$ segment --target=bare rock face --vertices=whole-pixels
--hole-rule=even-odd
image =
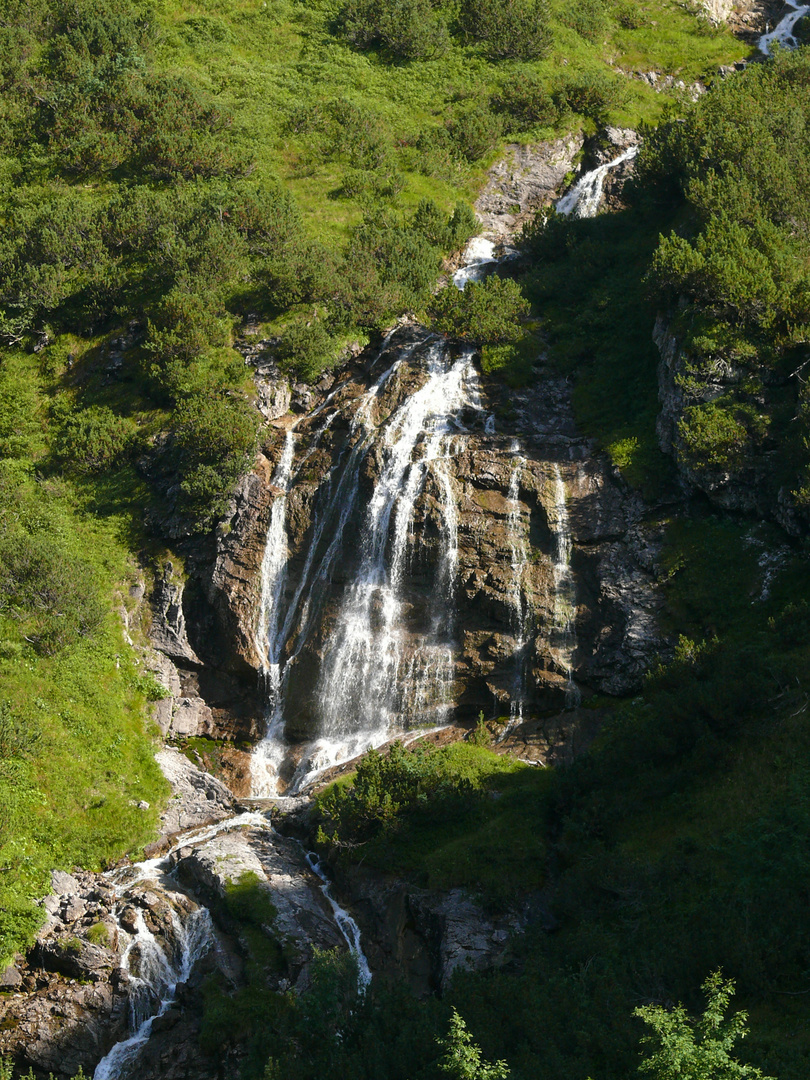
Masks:
[[[462,408],[448,463],[429,467],[413,506],[398,628],[402,649],[403,701],[423,692],[407,682],[437,615],[436,570],[444,557],[442,535],[451,495],[457,530],[456,570],[450,609],[440,613],[453,626],[453,669],[450,684],[455,717],[471,722],[487,701],[492,715],[509,713],[519,695],[522,717],[572,706],[582,690],[621,694],[631,691],[666,644],[657,625],[662,601],[655,581],[659,535],[644,506],[577,430],[573,417],[570,385],[538,367],[531,389],[510,392],[496,384],[480,387],[480,404]],[[392,335],[382,356],[369,350],[366,368],[331,391],[329,408],[297,421],[294,480],[286,494],[272,489],[273,466],[266,460],[248,479],[229,531],[220,538],[213,590],[223,623],[232,627],[243,661],[258,667],[255,642],[261,584],[259,572],[273,499],[286,497],[287,574],[281,603],[289,615],[286,732],[292,741],[313,739],[319,732],[319,677],[346,593],[356,579],[363,542],[363,520],[386,462],[385,427],[426,380],[424,330],[405,326]],[[364,394],[389,366],[390,371],[365,407],[380,434],[358,450],[355,418]],[[312,568],[338,543],[327,577],[312,578]]]
[[[505,158],[490,169],[487,182],[475,205],[475,209],[486,233],[505,240],[511,236],[540,209],[555,199],[566,176],[573,168],[575,159],[583,145],[583,137],[578,134],[531,146],[507,145]]]
[[[266,900],[270,914],[262,931],[279,943],[285,958],[284,972],[278,977],[302,990],[308,985],[308,966],[315,949],[345,948],[345,942],[335,925],[331,910],[321,891],[319,881],[308,867],[301,847],[294,841],[265,829],[251,829],[226,833],[202,845],[178,851],[176,866],[178,876],[198,893],[213,902],[215,915],[230,886],[247,882]],[[234,929],[226,915],[219,914],[224,929]]]
[[[172,795],[161,817],[162,837],[169,837],[182,831],[206,825],[232,816],[235,812],[234,798],[225,785],[206,772],[198,768],[176,749],[165,747],[156,754],[157,762],[172,787]]]
[[[259,455],[253,471],[243,478],[232,500],[229,515],[218,529],[216,558],[208,587],[208,597],[219,618],[224,637],[229,644],[229,654],[224,659],[236,666],[255,668],[259,667],[254,628],[257,598],[256,588],[265,546],[264,542],[273,501],[277,494],[272,485],[273,465],[264,455]]]

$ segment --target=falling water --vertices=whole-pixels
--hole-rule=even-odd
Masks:
[[[495,244],[484,237],[475,237],[469,241],[463,257],[463,264],[453,275],[453,284],[462,292],[468,282],[481,280],[497,265],[498,259],[495,253]]]
[[[576,598],[575,585],[571,569],[572,539],[567,508],[565,487],[559,465],[555,463],[552,490],[553,503],[549,510],[549,522],[554,542],[553,565],[553,578],[554,592],[553,605],[554,635],[553,640],[558,661],[564,672],[566,679],[565,695],[567,708],[575,707],[580,701],[579,691],[573,678],[573,657],[576,645],[575,617],[576,611]]]
[[[135,901],[136,919],[134,931],[120,961],[120,968],[128,974],[130,1035],[114,1045],[94,1070],[93,1080],[119,1080],[126,1075],[150,1037],[154,1020],[164,1014],[176,1000],[177,987],[188,980],[196,964],[209,949],[215,939],[212,920],[206,907],[196,908],[182,919],[171,906],[172,944],[167,950],[150,930]],[[127,895],[134,886],[146,880],[154,880],[169,871],[171,855],[184,846],[202,844],[224,831],[247,826],[269,828],[269,821],[257,812],[245,812],[212,825],[187,831],[180,836],[172,848],[160,857],[113,870],[107,875],[113,883],[118,901],[118,914],[131,904]]]
[[[515,458],[507,497],[510,507],[507,523],[511,558],[510,562],[511,570],[509,593],[515,642],[514,660],[515,664],[514,682],[510,701],[510,725],[522,722],[524,718],[524,709],[527,696],[528,655],[531,644],[531,610],[525,593],[526,575],[530,554],[522,519],[522,507],[519,499],[521,475],[526,463],[524,458],[518,455],[520,447],[516,441],[509,450]]]
[[[592,218],[597,214],[602,197],[604,181],[609,171],[636,157],[639,149],[636,145],[628,149],[615,159],[583,175],[564,197],[556,203],[556,212],[562,215],[578,218]]]
[[[130,1036],[116,1044],[97,1066],[94,1073],[94,1080],[117,1080],[125,1074],[149,1039],[154,1020],[165,1013],[174,1002],[178,985],[187,981],[196,963],[209,948],[213,937],[213,929],[207,908],[198,908],[187,916],[185,923],[172,911],[176,955],[170,958],[147,926],[142,913],[138,911],[134,935],[122,958],[121,967],[129,975]]]
[[[282,561],[286,553],[285,498],[276,497],[262,569],[262,606],[257,636],[261,654],[267,658],[268,711],[266,735],[252,755],[252,793],[259,797],[279,794],[279,774],[285,758],[285,698],[288,676],[322,610],[337,566],[347,555],[345,537],[348,523],[360,514],[363,465],[372,449],[381,456],[380,473],[361,519],[358,571],[338,610],[335,626],[326,642],[317,690],[319,735],[300,764],[290,786],[295,790],[316,772],[386,740],[394,729],[411,724],[436,725],[448,716],[454,668],[453,601],[458,553],[456,501],[448,462],[456,451],[462,409],[481,410],[476,374],[469,350],[453,361],[445,343],[428,334],[405,349],[356,405],[344,456],[325,478],[315,500],[315,513],[302,572],[291,598]],[[403,586],[409,551],[413,549],[415,510],[430,478],[440,502],[440,547],[431,593],[430,628],[406,664],[404,660]],[[372,408],[390,378],[421,347],[425,352],[427,381],[376,428]],[[292,450],[287,447],[275,475],[278,488],[289,488]]]
[[[289,671],[289,661],[294,661],[307,641],[310,629],[321,608],[335,564],[342,550],[345,528],[355,509],[359,498],[361,465],[372,445],[374,429],[371,419],[373,405],[397,368],[409,358],[416,345],[404,351],[394,363],[380,375],[358,404],[351,423],[350,436],[351,449],[336,483],[334,470],[328,474],[319,499],[305,563],[297,588],[282,620],[281,606],[277,604],[274,615],[275,635],[273,651],[278,663],[275,692],[269,696],[265,737],[254,749],[251,762],[252,794],[257,797],[271,797],[279,794],[279,772],[287,751],[284,740],[285,715],[284,710],[285,679]],[[269,595],[282,599],[282,591],[271,574],[286,574],[286,568],[277,569],[273,560],[266,555],[271,542],[269,538],[262,566],[262,597]],[[281,664],[285,652],[290,660]],[[379,356],[385,351],[387,337]]]
[[[357,924],[350,914],[338,904],[331,892],[332,884],[323,870],[319,859],[314,853],[305,852],[306,861],[312,870],[322,882],[321,891],[331,906],[336,923],[348,946],[350,952],[357,964],[358,972],[358,983],[361,993],[365,992],[372,979],[372,975],[367,958],[362,948],[360,930]]]
[[[365,513],[361,534],[360,566],[340,609],[334,630],[326,646],[318,689],[321,723],[320,737],[308,767],[316,769],[386,740],[402,722],[429,723],[448,705],[448,688],[452,679],[451,616],[457,545],[455,504],[446,463],[454,448],[453,434],[461,428],[458,415],[471,398],[477,380],[469,351],[453,362],[442,342],[430,346],[427,356],[427,382],[397,409],[382,433],[383,465]],[[441,607],[426,638],[420,644],[415,661],[403,671],[404,619],[402,588],[409,531],[416,503],[431,472],[443,494],[441,552],[436,573],[434,595]]]
[[[773,44],[776,44],[781,47],[791,49],[797,48],[799,44],[793,33],[796,25],[802,17],[810,13],[810,5],[799,5],[793,0],[785,0],[786,5],[791,9],[776,26],[774,30],[761,36],[758,42],[758,46],[761,52],[767,56],[771,56]]]

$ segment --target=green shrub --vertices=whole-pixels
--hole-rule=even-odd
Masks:
[[[566,6],[561,17],[564,24],[570,27],[587,40],[594,42],[605,36],[609,26],[606,0],[582,0],[578,4]]]
[[[98,473],[120,466],[133,451],[137,430],[132,421],[117,415],[106,406],[91,406],[73,413],[63,422],[56,441],[56,455],[59,460],[81,473]]]
[[[383,5],[376,0],[348,0],[338,11],[335,21],[335,29],[344,40],[361,49],[382,45],[396,57],[405,60],[422,60],[435,58],[445,52],[450,44],[450,36],[446,18],[442,10],[430,0],[387,0]]]
[[[433,299],[431,313],[435,329],[448,336],[486,345],[497,345],[515,342],[523,336],[521,321],[529,312],[530,306],[516,280],[492,276],[481,282],[470,282],[462,292],[450,286],[442,291]]]
[[[309,320],[299,319],[286,327],[277,350],[277,354],[284,369],[292,372],[306,382],[313,382],[334,364],[337,352],[336,345],[320,318],[314,318]]]
[[[470,162],[480,161],[494,146],[502,133],[502,123],[500,117],[493,113],[485,103],[477,102],[460,109],[446,124],[451,146],[455,153]]]
[[[242,397],[196,394],[183,399],[176,406],[172,419],[174,437],[171,452],[174,464],[181,477],[178,507],[194,519],[196,528],[204,528],[223,512],[238,477],[250,466],[255,449],[260,416]]]
[[[551,125],[559,119],[559,110],[544,81],[537,75],[530,73],[521,73],[502,85],[492,99],[493,106],[498,112],[510,117],[513,123],[506,122],[509,128],[518,131],[535,126],[544,126]]]
[[[626,96],[626,83],[622,78],[600,70],[588,70],[565,79],[557,86],[552,95],[556,108],[561,112],[570,111],[590,118],[602,124],[608,119],[610,112],[622,104]]]
[[[485,54],[492,60],[510,59],[533,60],[540,59],[548,53],[552,41],[549,23],[549,9],[547,0],[465,0],[462,6],[461,21],[463,28],[472,39],[481,43]]]
[[[730,468],[741,465],[750,442],[748,430],[733,410],[715,402],[687,407],[682,418],[678,423],[678,434],[683,443],[688,462],[698,470],[710,468]]]
[[[480,224],[471,208],[465,203],[458,203],[450,218],[430,199],[422,199],[411,219],[410,226],[436,247],[445,251],[458,250],[463,244],[480,230]]]

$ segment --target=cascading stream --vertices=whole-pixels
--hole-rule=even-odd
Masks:
[[[196,964],[207,952],[215,939],[212,920],[206,907],[198,907],[182,916],[168,903],[172,927],[171,942],[162,944],[149,927],[140,908],[135,905],[136,919],[131,938],[121,958],[120,968],[127,973],[129,985],[129,1036],[117,1043],[96,1067],[92,1080],[123,1080],[150,1038],[153,1022],[175,1003],[178,987],[188,980]],[[263,814],[243,813],[210,826],[184,833],[166,855],[109,873],[118,897],[117,913],[120,918],[123,909],[129,905],[128,893],[141,881],[156,879],[169,872],[171,855],[188,843],[201,844],[224,831],[246,826],[270,828]],[[167,889],[167,896],[182,895]]]
[[[520,445],[515,441],[509,451],[515,458],[507,497],[510,507],[507,523],[511,556],[511,571],[509,594],[513,613],[512,620],[515,642],[514,662],[515,670],[510,706],[510,726],[523,722],[525,704],[527,699],[528,653],[531,646],[531,610],[525,593],[526,572],[530,557],[529,548],[522,524],[522,508],[519,500],[521,475],[526,459],[519,455]]]
[[[415,723],[431,723],[448,703],[446,689],[452,677],[452,591],[457,547],[455,503],[445,462],[453,450],[453,434],[460,429],[459,412],[472,401],[468,388],[478,381],[469,351],[453,362],[443,341],[430,346],[427,357],[427,380],[391,417],[382,434],[383,462],[362,525],[360,563],[353,586],[347,591],[325,651],[318,689],[322,733],[305,767],[311,773],[386,740],[395,728]],[[432,630],[422,642],[407,672],[402,670],[403,644],[403,608],[402,587],[410,526],[417,501],[431,472],[443,493],[442,544],[433,595],[440,607],[434,614]]]
[[[315,853],[305,852],[306,861],[310,868],[322,882],[321,890],[332,909],[335,921],[349,949],[357,964],[358,976],[358,988],[362,994],[372,982],[372,975],[367,958],[362,948],[360,928],[352,917],[334,898],[331,891],[332,883],[322,868],[320,861]]]
[[[307,641],[310,629],[320,610],[334,566],[343,548],[345,529],[359,501],[361,466],[372,445],[374,430],[371,419],[373,405],[393,374],[410,356],[415,345],[385,370],[358,403],[351,422],[349,451],[346,460],[330,472],[321,492],[305,563],[297,588],[284,614],[281,607],[283,592],[274,575],[286,575],[286,565],[281,569],[275,555],[268,555],[268,549],[278,541],[269,532],[262,567],[262,596],[276,599],[271,622],[276,629],[273,649],[278,665],[276,689],[268,701],[266,734],[254,750],[251,763],[253,796],[272,797],[279,794],[279,770],[286,756],[284,699],[287,673]],[[333,414],[322,427],[321,432],[335,419]],[[384,353],[388,340],[387,336],[378,358]],[[264,646],[259,641],[259,654],[263,656]]]
[[[780,21],[773,30],[761,36],[758,42],[759,49],[765,56],[770,56],[774,45],[789,49],[794,49],[798,47],[799,43],[793,33],[796,25],[802,17],[810,13],[810,5],[799,5],[793,0],[785,0],[786,5],[791,9]]]
[[[615,159],[583,175],[565,196],[558,200],[555,207],[558,214],[578,218],[592,218],[597,214],[602,197],[604,182],[608,173],[613,169],[636,157],[639,149],[636,145],[628,149]]]
[[[579,704],[580,698],[579,690],[573,678],[573,656],[577,645],[575,628],[576,596],[575,585],[571,569],[572,538],[566,501],[565,487],[559,464],[554,464],[554,479],[551,485],[553,499],[549,511],[549,522],[554,542],[553,567],[553,578],[554,594],[553,601],[554,635],[552,639],[558,662],[566,677],[565,695],[566,707],[572,708]]]

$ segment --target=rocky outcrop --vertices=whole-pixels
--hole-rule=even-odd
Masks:
[[[516,594],[530,610],[524,708],[541,713],[568,701],[571,674],[584,688],[622,694],[634,688],[664,643],[657,625],[661,602],[654,575],[658,535],[641,501],[626,488],[607,461],[577,432],[568,383],[538,367],[530,389],[510,392],[496,382],[484,387],[480,406],[463,415],[446,476],[430,468],[414,507],[400,638],[404,643],[402,671],[407,673],[436,615],[434,588],[449,482],[455,507],[458,542],[454,618],[457,645],[452,678],[456,715],[471,721],[488,701],[493,715],[509,710],[515,691],[517,649]],[[330,398],[330,411],[302,416],[296,423],[296,466],[286,506],[287,577],[283,604],[299,603],[299,610],[290,623],[287,734],[291,740],[311,740],[318,731],[318,678],[325,647],[346,590],[356,577],[363,517],[384,460],[382,445],[372,445],[362,459],[355,479],[340,479],[352,459],[352,422],[365,389],[393,362],[392,372],[371,403],[373,423],[381,426],[426,380],[419,327],[403,327],[390,339],[382,357],[368,350],[365,370],[337,385]],[[258,574],[272,499],[279,497],[267,479],[274,472],[269,462],[249,478],[241,508],[219,546],[216,587],[222,620],[233,629],[245,662],[255,663],[255,623],[261,585]],[[558,556],[560,515],[565,513],[570,533],[570,571],[574,584],[570,640],[562,641]],[[311,581],[303,581],[336,535],[329,515],[341,515],[340,554],[310,596]],[[402,699],[410,698],[406,679]]]
[[[233,796],[227,787],[208,773],[198,768],[176,749],[164,747],[156,755],[156,759],[164,775],[171,785],[172,794],[161,816],[161,842],[183,831],[203,826],[228,818],[236,812]]]
[[[299,990],[307,988],[309,978],[308,966],[316,949],[346,948],[345,941],[335,924],[330,907],[323,896],[319,880],[310,869],[299,844],[268,829],[252,829],[225,833],[197,847],[181,848],[174,857],[178,877],[207,900],[223,928],[239,934],[239,929],[222,905],[230,888],[241,883],[242,887],[256,890],[257,896],[265,900],[269,914],[267,923],[262,928],[279,946],[284,959],[283,965],[275,974],[275,980],[281,990],[294,986]]]
[[[216,558],[207,588],[208,598],[217,614],[228,651],[223,659],[233,665],[256,669],[259,665],[255,639],[256,593],[272,503],[277,493],[272,485],[273,465],[264,454],[259,454],[252,472],[242,479],[231,501],[228,513],[218,528]]]
[[[584,142],[582,134],[573,134],[552,141],[527,146],[516,144],[507,145],[505,157],[490,169],[486,183],[475,204],[475,209],[485,232],[495,238],[507,241],[539,210],[548,205],[556,198],[566,177],[573,169]]]

